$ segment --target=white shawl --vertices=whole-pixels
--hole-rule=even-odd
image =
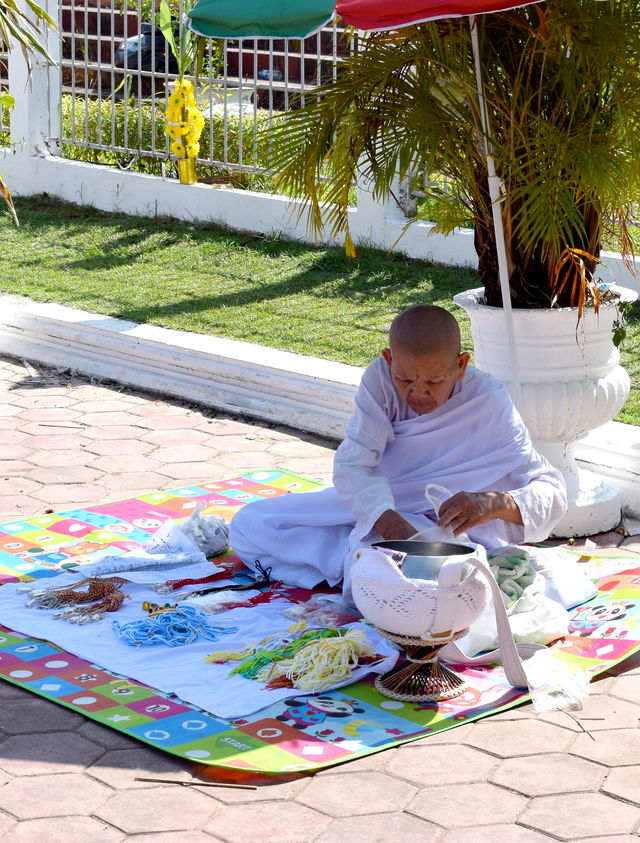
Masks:
[[[448,401],[432,413],[417,415],[399,398],[384,358],[378,358],[365,369],[345,439],[335,454],[333,490],[274,498],[246,505],[232,520],[230,539],[235,550],[249,566],[257,559],[273,568],[273,576],[307,588],[326,578],[332,585],[344,578],[345,596],[349,594],[348,570],[355,550],[381,538],[372,527],[385,509],[395,509],[419,530],[432,526],[435,519],[424,494],[426,483],[438,483],[452,491],[510,491],[521,510],[524,526],[496,520],[468,532],[470,539],[489,548],[544,539],[566,509],[565,488],[563,477],[533,449],[529,435],[503,386],[491,377],[470,367]]]

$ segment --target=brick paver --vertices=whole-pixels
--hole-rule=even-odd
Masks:
[[[631,658],[596,683],[581,712],[536,714],[530,704],[306,777],[256,777],[257,791],[203,787],[189,765],[4,682],[0,682],[0,838],[8,843],[95,843],[128,840],[175,843],[274,841],[281,843],[432,843],[533,843],[556,840],[622,843],[640,838],[640,658]],[[334,444],[272,424],[257,423],[118,386],[92,383],[69,373],[56,373],[38,365],[28,370],[18,361],[0,358],[0,521],[219,478],[245,468],[282,466],[329,483]],[[594,537],[601,548],[624,545],[626,551],[640,551],[640,522],[634,522],[634,536],[616,532]],[[194,782],[191,787],[135,782],[144,775]]]
[[[555,835],[563,840],[574,840],[577,836],[587,835],[591,836],[629,833],[637,829],[640,816],[640,808],[613,799],[601,793],[582,793],[565,795],[542,797],[532,800],[521,816],[522,823],[535,829]]]

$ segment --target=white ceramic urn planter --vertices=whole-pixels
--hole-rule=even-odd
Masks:
[[[629,376],[619,364],[620,356],[612,341],[612,327],[617,315],[615,303],[601,304],[598,314],[587,308],[579,321],[576,308],[540,309],[513,309],[513,315],[521,393],[518,407],[536,447],[564,475],[568,489],[569,511],[556,527],[553,535],[561,537],[582,536],[610,530],[618,524],[621,516],[620,491],[592,472],[578,468],[574,455],[576,441],[612,419],[624,405],[630,390]],[[513,377],[503,308],[488,307],[479,303],[484,291],[479,288],[455,295],[453,300],[466,311],[470,319],[474,346],[474,362],[477,367],[492,374],[508,388],[513,396]],[[623,301],[633,301],[638,296],[633,290],[614,288]]]

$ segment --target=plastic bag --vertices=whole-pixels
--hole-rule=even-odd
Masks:
[[[229,524],[224,518],[217,516],[204,516],[200,514],[205,506],[205,502],[201,502],[190,517],[179,525],[182,532],[193,539],[202,552],[208,557],[215,556],[227,550],[229,546]]]
[[[525,595],[545,594],[545,581],[541,574],[537,573],[530,562],[529,553],[523,549],[512,545],[490,553],[489,564],[500,589],[505,607],[509,608]],[[520,610],[527,610],[524,606]]]
[[[409,540],[424,541],[436,541],[460,543],[468,543],[471,541],[465,532],[456,537],[451,526],[442,527],[437,525],[427,528],[411,536]],[[451,491],[444,486],[432,483],[425,486],[425,496],[432,508],[437,519],[440,507],[444,501],[451,497]]]
[[[523,662],[534,707],[538,713],[558,709],[569,709],[578,710],[582,708],[581,700],[589,695],[589,677],[588,673],[563,661],[560,657],[556,656],[553,648],[539,650],[530,658]]]
[[[575,558],[561,548],[531,548],[529,551],[531,566],[543,576],[546,582],[546,592],[547,596],[569,609],[579,605],[593,598],[598,592],[593,581],[578,564]]]
[[[319,627],[338,626],[358,620],[361,616],[357,609],[349,606],[337,596],[321,595],[316,595],[306,601],[294,604],[282,611],[284,616],[298,622],[304,621],[308,627]]]
[[[528,551],[518,547],[507,547],[489,555],[489,565],[498,585],[514,640],[518,643],[545,645],[566,635],[570,620],[569,613],[558,603],[545,595],[546,579],[530,565]],[[493,650],[499,646],[494,606],[492,597],[484,612],[471,626],[467,635],[457,641],[458,648],[467,656],[474,656],[479,653]]]
[[[250,590],[239,593],[233,590],[225,590],[227,591],[215,592],[210,594],[179,596],[175,598],[182,605],[189,605],[207,614],[213,614],[226,611],[230,607],[246,606],[250,608],[252,598],[259,596],[260,592],[256,590]]]
[[[212,573],[220,568],[210,568],[204,555],[191,536],[184,533],[172,519],[167,519],[157,531],[148,538],[142,546],[124,554],[114,555],[107,553],[96,557],[95,561],[79,564],[75,572],[87,577],[110,575],[116,573],[126,573],[126,578],[133,582],[152,582],[157,578],[157,571],[169,570],[202,564],[206,564],[208,571]]]

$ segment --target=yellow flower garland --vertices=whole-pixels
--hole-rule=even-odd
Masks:
[[[170,148],[172,153],[178,157],[196,158],[199,152],[199,139],[204,126],[205,120],[196,103],[193,83],[186,80],[177,80],[174,84],[173,90],[168,99],[165,115],[167,123],[165,131],[172,141]]]

